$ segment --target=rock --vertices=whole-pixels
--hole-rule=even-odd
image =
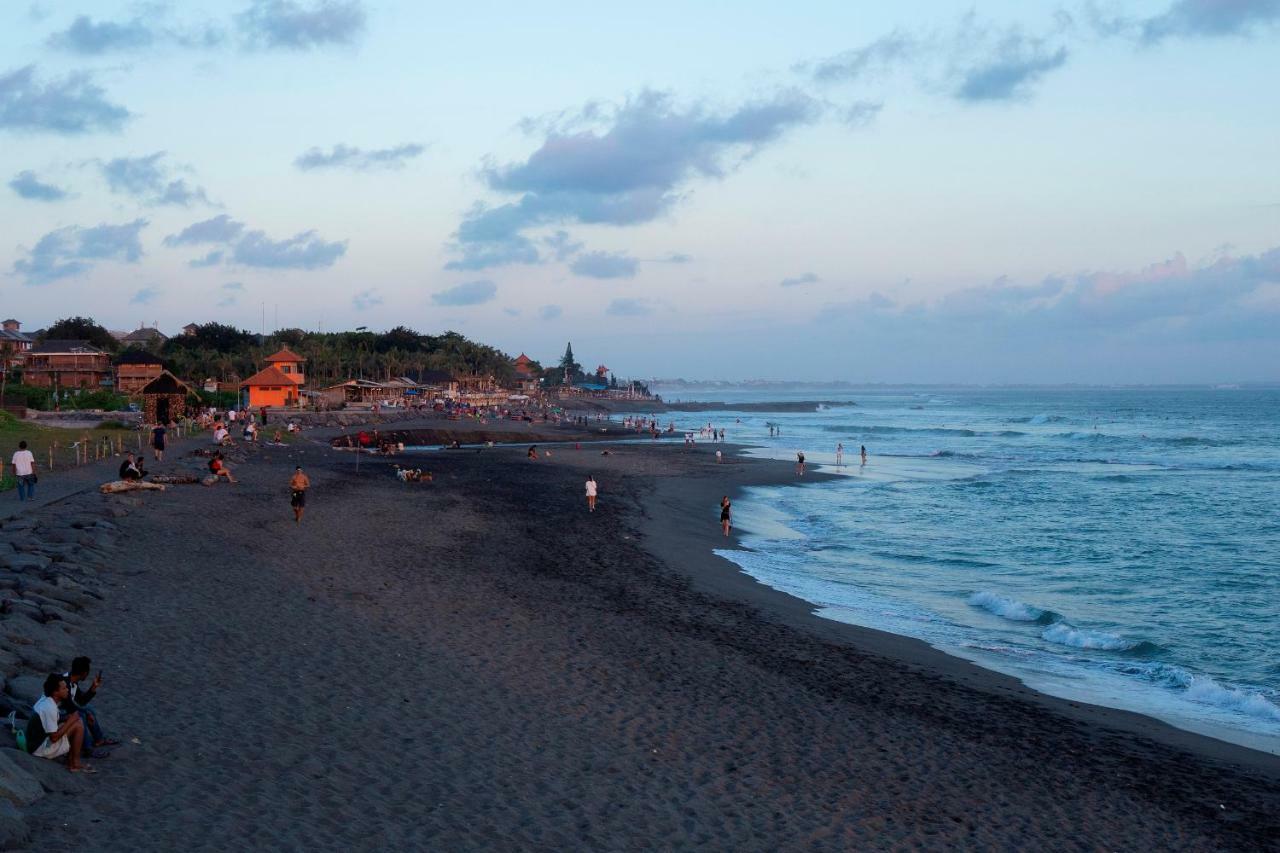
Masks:
[[[39,782],[45,791],[72,794],[85,791],[85,781],[77,774],[70,773],[62,760],[53,760],[43,759],[15,749],[16,750],[0,750],[10,755],[19,768],[25,770]]]
[[[30,841],[31,834],[21,813],[16,806],[8,802],[0,801],[0,850],[13,850],[26,847]]]
[[[37,554],[27,553],[16,553],[7,554],[0,551],[0,566],[15,572],[40,571],[49,566],[52,562],[49,557]]]
[[[63,560],[77,555],[80,549],[79,545],[71,543],[50,543],[37,544],[28,548],[20,549],[30,552],[40,553],[56,561]]]
[[[44,790],[41,784],[35,777],[16,762],[13,757],[19,753],[17,749],[0,749],[0,798],[7,804],[13,806],[28,806],[44,795]],[[0,829],[3,829],[3,821],[6,816],[0,809]]]
[[[9,680],[6,685],[6,691],[17,700],[19,707],[25,707],[28,715],[32,712],[31,708],[43,695],[44,676],[28,675],[24,674]]]

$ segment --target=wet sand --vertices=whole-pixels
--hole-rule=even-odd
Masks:
[[[27,516],[55,528],[53,513],[127,512],[96,576],[102,596],[77,613],[69,644],[107,671],[98,707],[109,729],[127,742],[91,779],[75,779],[24,808],[25,825],[39,845],[99,850],[380,849],[860,849],[1260,850],[1280,846],[1280,759],[1175,730],[1139,716],[1055,700],[906,639],[815,618],[806,604],[761,586],[710,551],[725,544],[717,526],[717,498],[747,484],[792,481],[790,464],[736,458],[717,466],[712,447],[625,445],[602,457],[599,445],[529,463],[522,446],[413,457],[436,478],[422,485],[395,482],[390,459],[363,457],[307,443],[255,451],[235,471],[242,485],[188,486],[133,498],[79,493]],[[315,484],[303,523],[293,524],[286,483],[299,462]],[[581,485],[589,470],[600,484],[599,511],[588,515]]]

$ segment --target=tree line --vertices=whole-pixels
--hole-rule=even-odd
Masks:
[[[307,360],[305,369],[310,385],[323,385],[355,378],[383,381],[404,375],[415,380],[427,371],[442,371],[455,375],[491,375],[500,382],[510,382],[515,376],[513,358],[493,347],[473,341],[454,331],[430,336],[401,325],[382,333],[365,330],[320,333],[294,328],[281,329],[265,336],[216,322],[196,325],[192,331],[142,347],[163,360],[174,374],[197,382],[209,378],[227,382],[244,379],[263,368],[266,358],[285,345]],[[88,317],[70,317],[50,325],[39,339],[81,339],[114,354],[123,348],[109,331]],[[538,376],[542,366],[533,364]]]

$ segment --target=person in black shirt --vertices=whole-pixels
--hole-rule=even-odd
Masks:
[[[142,479],[145,473],[140,463],[132,452],[129,452],[120,466],[118,475],[120,480],[131,481],[138,481]]]
[[[68,714],[80,714],[84,727],[83,752],[92,755],[95,747],[106,747],[119,745],[120,741],[106,736],[102,729],[96,709],[89,707],[102,683],[102,675],[101,671],[86,688],[83,683],[88,679],[91,669],[91,661],[89,657],[81,656],[73,659],[70,670],[63,675],[69,687],[68,697],[60,704],[61,710]]]
[[[158,462],[162,462],[166,445],[167,428],[162,424],[157,424],[152,430],[151,437],[151,441],[155,459]]]

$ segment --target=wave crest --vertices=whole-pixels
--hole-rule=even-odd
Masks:
[[[1051,619],[1056,615],[1051,612],[989,591],[981,591],[973,594],[969,597],[968,604],[988,611],[1003,618],[1014,621],[1029,622],[1044,622]]]
[[[1060,621],[1048,626],[1041,634],[1042,639],[1051,643],[1083,649],[1113,651],[1150,651],[1156,649],[1155,645],[1145,641],[1129,640],[1112,633],[1098,630],[1077,628],[1064,621]]]

